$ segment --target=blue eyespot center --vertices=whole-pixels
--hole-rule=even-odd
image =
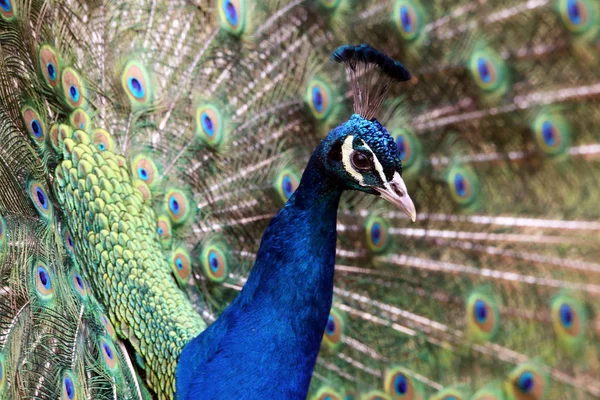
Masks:
[[[138,175],[142,180],[146,181],[149,179],[149,175],[146,169],[141,167],[139,167],[138,170]]]
[[[75,279],[79,288],[82,289],[84,289],[84,287],[82,279],[78,274],[75,274]]]
[[[394,385],[395,389],[398,394],[406,394],[408,391],[408,383],[407,379],[404,375],[400,374],[395,377]]]
[[[175,197],[173,195],[169,200],[169,206],[172,212],[177,215],[180,211],[180,207],[179,203]]]
[[[490,71],[490,67],[488,63],[484,58],[480,57],[479,59],[478,57],[477,64],[478,72],[482,81],[485,83],[490,83],[492,78],[491,75]]]
[[[397,139],[396,141],[396,145],[399,156],[401,160],[405,160],[404,159],[406,155],[406,146],[404,138],[401,134]]]
[[[38,266],[37,271],[40,283],[41,283],[44,288],[48,290],[51,288],[51,284],[50,279],[46,270],[43,266]]]
[[[462,174],[458,173],[455,176],[454,183],[457,194],[461,197],[464,197],[466,194],[466,183],[464,178]]]
[[[56,78],[56,70],[55,66],[51,63],[49,63],[46,65],[48,76],[50,79],[51,80],[55,80]]]
[[[289,175],[285,175],[283,178],[282,185],[285,197],[288,198],[293,194],[294,190],[294,189],[291,177]]]
[[[373,244],[377,245],[379,244],[381,240],[382,234],[381,230],[382,230],[380,223],[376,222],[372,225],[371,232],[372,240]]]
[[[73,243],[72,238],[69,234],[67,237],[67,242],[70,247],[73,247]]]
[[[581,4],[579,0],[568,0],[567,4],[567,8],[568,16],[570,20],[573,24],[578,25],[582,23],[582,15]]]
[[[157,230],[157,231],[159,235],[163,235],[164,231],[162,227],[159,227]]]
[[[235,26],[236,25],[238,24],[238,14],[234,4],[233,4],[231,0],[226,0],[224,3],[224,7],[225,15],[229,23]]]
[[[44,210],[47,210],[48,208],[48,203],[46,199],[46,197],[43,191],[38,187],[36,189],[36,193],[39,203]]]
[[[218,271],[219,267],[219,261],[217,256],[215,252],[214,251],[210,251],[209,254],[209,265],[212,272],[215,273]]]
[[[560,307],[559,312],[560,320],[563,325],[567,328],[569,328],[573,325],[574,315],[573,310],[571,306],[565,303],[563,303]]]
[[[114,355],[112,350],[108,344],[104,343],[103,344],[103,349],[107,357],[111,360],[113,359]]]
[[[518,387],[521,392],[525,393],[529,393],[533,390],[534,386],[534,377],[532,373],[528,371],[521,374],[518,380]]]
[[[40,138],[42,135],[42,130],[39,122],[35,119],[33,120],[32,120],[30,125],[33,133],[36,137]]]
[[[71,85],[69,91],[71,98],[74,102],[77,102],[79,99],[79,92],[76,86],[75,85]]]
[[[402,26],[405,31],[405,32],[410,33],[414,30],[414,27],[410,12],[410,11],[407,6],[404,5],[400,7],[400,19]]]
[[[319,87],[315,86],[312,90],[312,98],[314,107],[317,112],[322,112],[323,110],[324,103],[323,98],[323,96]]]
[[[178,270],[182,270],[183,268],[183,264],[182,260],[178,257],[177,256],[175,263]]]
[[[141,83],[138,79],[134,77],[130,77],[128,80],[128,87],[133,96],[139,99],[143,98],[145,94],[144,88],[143,87]]]
[[[487,319],[487,315],[488,313],[486,305],[484,301],[479,299],[475,301],[474,310],[474,314],[477,321],[481,323],[485,322]]]
[[[65,377],[64,380],[64,388],[68,398],[71,399],[73,399],[75,392],[75,391],[72,379],[69,377]]]
[[[98,149],[101,151],[105,151],[105,149],[106,149],[104,144],[103,143],[99,143],[101,144],[98,144]]]
[[[204,112],[201,117],[202,128],[208,136],[212,138],[214,135],[214,126],[213,122],[209,116]]]
[[[336,324],[335,326],[335,321],[333,317],[334,316],[329,315],[326,327],[326,333],[329,335],[333,335],[335,332]]]
[[[12,11],[12,8],[10,0],[0,0],[0,9],[1,7],[4,11],[8,12]]]
[[[554,127],[550,121],[544,121],[542,125],[542,134],[544,142],[549,146],[554,146],[556,143],[555,131]]]

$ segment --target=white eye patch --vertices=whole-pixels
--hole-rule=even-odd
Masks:
[[[355,169],[352,164],[350,159],[352,154],[354,150],[352,145],[354,137],[349,135],[344,141],[342,147],[342,163],[345,170],[362,186],[369,186],[364,183],[364,178],[361,172]],[[383,183],[388,183],[384,173],[383,168],[377,157],[367,144],[361,139],[361,145],[372,155],[372,159],[376,170],[380,178]]]

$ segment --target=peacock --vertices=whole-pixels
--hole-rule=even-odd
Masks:
[[[0,399],[307,398],[312,400],[389,399],[479,400],[592,399],[600,397],[600,133],[600,3],[596,0],[263,0],[0,0]],[[333,165],[344,181],[343,194],[316,165]],[[224,337],[222,328],[232,326],[234,334]],[[306,321],[299,326],[289,325],[290,318]],[[317,269],[321,260],[336,268]],[[314,204],[323,206],[316,212],[305,212]]]

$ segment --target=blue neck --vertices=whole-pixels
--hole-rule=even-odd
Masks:
[[[263,236],[254,266],[241,293],[223,313],[217,321],[184,348],[177,371],[177,393],[179,398],[305,398],[307,393],[332,301],[335,257],[337,208],[342,191],[340,185],[328,177],[317,150],[311,158],[298,188],[281,211],[273,219]]]

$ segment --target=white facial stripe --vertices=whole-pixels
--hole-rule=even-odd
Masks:
[[[361,172],[357,171],[353,166],[350,160],[350,156],[354,150],[352,144],[354,137],[349,135],[344,141],[342,148],[342,162],[345,170],[362,186],[367,186],[364,182],[364,178]],[[381,180],[389,190],[389,181],[388,183],[382,166],[375,154],[365,142],[361,138],[362,145],[365,149],[371,153],[373,160],[374,165],[377,172]]]
[[[362,141],[362,145],[372,154],[375,167],[376,171],[377,171],[382,182],[387,185],[387,180],[382,166],[375,154],[370,148],[364,141]]]
[[[364,181],[362,174],[355,170],[350,160],[350,157],[353,151],[353,147],[352,144],[353,140],[353,136],[348,136],[344,141],[342,148],[342,163],[344,168],[361,186],[365,186]]]

